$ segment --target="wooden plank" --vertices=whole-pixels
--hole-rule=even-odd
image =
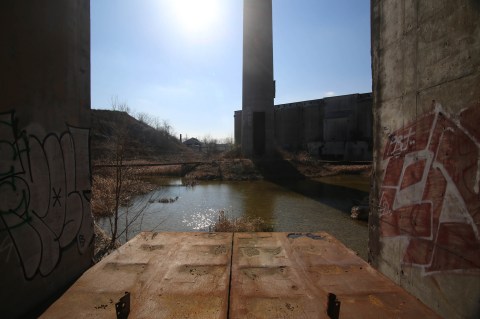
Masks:
[[[311,235],[280,233],[236,233],[234,239],[230,296],[230,318],[327,318],[326,307],[328,293],[336,294],[341,303],[339,318],[440,318],[415,298],[375,270],[333,237],[323,232]]]
[[[57,301],[41,316],[45,318],[68,318],[72,317],[93,318],[116,318],[115,303],[127,292],[131,292],[131,310],[128,318],[226,318],[227,314],[232,240],[232,233],[141,233],[133,239],[89,270]]]

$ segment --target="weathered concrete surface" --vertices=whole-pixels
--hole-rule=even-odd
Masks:
[[[1,0],[0,5],[0,118],[0,289],[1,318],[34,316],[38,307],[67,287],[90,266],[93,253],[93,228],[90,210],[90,192],[91,188],[89,159],[90,97],[90,2],[86,0],[19,1],[15,0]]]
[[[480,2],[475,0],[429,1],[386,1],[372,0],[372,36],[374,115],[374,192],[370,220],[370,259],[377,268],[426,303],[445,318],[480,318],[480,312],[480,129]]]
[[[234,112],[234,143],[237,145],[241,145],[242,133],[242,111],[240,110]]]
[[[275,146],[289,151],[307,151],[311,154],[329,160],[362,161],[371,160],[373,135],[372,122],[372,97],[371,93],[356,94],[347,95],[275,105],[274,110],[274,140]],[[240,143],[242,134],[242,111],[235,111],[234,116],[236,143]]]
[[[202,318],[206,319],[223,318],[227,316],[230,273],[232,234],[228,233],[141,233],[89,270],[57,301],[40,317],[45,318],[116,318],[115,303],[128,291],[131,295],[131,309],[129,318]]]
[[[340,318],[438,318],[435,314],[413,297],[384,277],[327,233],[305,234],[272,233],[139,233],[139,235],[89,270],[58,300],[43,314],[41,318],[62,318],[71,317],[94,318],[116,318],[114,304],[128,291],[131,295],[131,310],[128,318],[228,318],[289,318],[327,318],[325,306],[328,292],[334,292],[341,302]]]

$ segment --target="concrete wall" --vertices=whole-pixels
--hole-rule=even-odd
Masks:
[[[275,122],[275,140],[277,147],[292,151],[296,151],[305,150],[307,143],[314,142],[323,141],[323,129],[324,99],[318,99],[316,100],[304,101],[278,105],[274,106]]]
[[[400,0],[372,0],[372,34],[374,113],[374,189],[370,227],[369,258],[381,271],[420,299],[445,318],[480,318],[480,312],[480,125],[480,2],[476,0],[422,1]]]
[[[275,141],[278,146],[289,151],[296,151],[301,149],[303,145],[304,135],[304,124],[303,107],[296,105],[286,105],[288,106],[275,107],[274,117],[275,121]]]
[[[308,150],[313,155],[317,155],[325,159],[360,161],[371,160],[372,142],[372,98],[370,93],[363,93],[332,97],[321,99],[284,104],[275,106],[275,140],[277,147],[292,151]]]
[[[35,313],[35,309],[49,301],[90,266],[93,249],[93,229],[90,211],[90,193],[91,187],[89,157],[90,79],[90,5],[88,0],[68,0],[31,1],[1,0],[0,8],[0,141],[0,283],[1,316],[6,318]]]
[[[304,123],[304,139],[306,143],[313,141],[320,141],[324,140],[323,133],[324,103],[315,103],[311,102],[306,104],[303,109]]]

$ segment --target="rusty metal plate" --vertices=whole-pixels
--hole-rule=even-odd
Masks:
[[[126,292],[130,292],[130,306],[128,318],[226,318],[227,314],[232,240],[232,233],[141,233],[133,239],[89,270],[57,301],[41,316],[45,318],[117,318],[115,305]]]
[[[325,233],[305,234],[273,233],[171,233],[141,233],[88,271],[58,300],[43,314],[42,318],[118,318],[179,318],[246,318],[251,319],[272,318],[439,318],[431,310],[371,267],[333,237]],[[129,293],[130,306],[127,312],[127,303],[125,292]],[[117,314],[115,303],[119,305]]]
[[[332,236],[322,232],[313,234],[283,233],[236,233],[234,239],[230,301],[230,318],[313,318],[400,318],[439,318],[431,310],[371,267]],[[329,294],[335,295],[329,309]]]

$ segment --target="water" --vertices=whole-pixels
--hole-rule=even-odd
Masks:
[[[351,207],[357,204],[368,196],[370,178],[358,175],[348,175],[323,178],[316,180],[274,182],[264,181],[220,182],[213,181],[203,182],[193,187],[182,186],[181,178],[151,178],[150,181],[157,183],[160,187],[151,193],[137,197],[129,208],[122,208],[121,229],[125,223],[126,212],[130,221],[135,218],[133,211],[142,211],[129,228],[128,238],[131,238],[140,231],[207,231],[217,218],[217,212],[223,210],[229,217],[261,217],[277,231],[284,232],[306,232],[327,231],[365,259],[367,255],[368,231],[366,222],[351,220],[350,215]],[[171,203],[159,203],[160,199],[177,199]],[[102,220],[100,225],[108,229],[108,220]]]

